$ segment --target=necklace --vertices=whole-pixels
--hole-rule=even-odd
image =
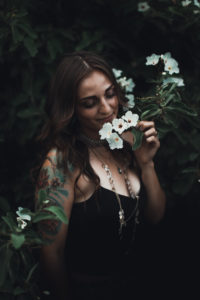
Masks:
[[[99,147],[106,144],[106,141],[104,140],[96,140],[89,137],[82,133],[80,133],[79,138],[81,141],[85,142],[88,146],[95,147]]]
[[[119,234],[121,237],[122,233],[122,228],[126,226],[128,221],[135,215],[135,224],[138,224],[139,222],[138,218],[139,214],[139,197],[138,195],[134,195],[131,185],[126,172],[125,170],[121,171],[124,175],[124,179],[129,193],[132,199],[136,199],[136,203],[135,208],[128,217],[128,218],[125,219],[125,215],[124,211],[122,207],[121,200],[119,195],[116,191],[114,184],[114,182],[111,171],[108,166],[108,165],[102,162],[102,166],[106,172],[107,176],[113,192],[115,193],[119,206],[119,221],[120,225],[119,230]]]
[[[120,223],[119,230],[119,234],[122,239],[122,233],[123,227],[125,227],[126,226],[128,221],[135,215],[134,220],[135,225],[134,228],[134,236],[135,234],[136,224],[139,224],[139,219],[138,221],[139,213],[139,196],[134,194],[129,180],[127,174],[126,169],[122,170],[121,168],[117,167],[119,174],[123,174],[124,176],[125,183],[130,196],[131,196],[132,199],[136,199],[136,203],[135,208],[127,218],[125,220],[125,215],[124,211],[122,207],[121,200],[119,195],[116,191],[114,183],[114,179],[113,179],[111,171],[108,166],[108,165],[103,162],[99,157],[98,158],[96,154],[93,150],[93,152],[97,158],[101,161],[102,166],[105,171],[110,184],[113,192],[115,193],[119,206],[119,225]]]

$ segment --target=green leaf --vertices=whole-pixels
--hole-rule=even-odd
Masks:
[[[27,277],[26,282],[29,282],[34,272],[35,271],[39,264],[37,262],[30,270]]]
[[[28,15],[28,13],[25,9],[21,9],[23,10],[17,12],[16,15],[17,18],[21,18]]]
[[[11,234],[11,238],[12,244],[15,249],[19,249],[23,244],[25,241],[25,235],[23,234],[13,234],[15,233]]]
[[[177,116],[175,112],[173,111],[166,111],[167,108],[165,108],[164,115],[164,121],[165,123],[170,125],[171,126],[170,130],[174,130],[174,128],[178,128],[180,123],[180,118],[177,118]]]
[[[26,119],[30,118],[36,115],[39,115],[40,113],[34,109],[32,108],[28,108],[26,109],[25,109],[21,111],[18,112],[17,115],[19,118]]]
[[[66,224],[68,223],[68,219],[63,209],[63,208],[56,206],[49,206],[51,207],[46,207],[45,210],[47,210],[51,212],[57,216],[59,220],[60,220],[64,223]]]
[[[180,112],[182,114],[190,116],[195,116],[199,115],[195,112],[188,106],[183,103],[174,103],[169,106],[165,108],[169,111]]]
[[[49,213],[41,212],[39,212],[39,213],[35,215],[32,219],[32,222],[35,223],[39,222],[44,220],[53,219],[57,220],[58,218],[58,217],[53,215]],[[46,208],[45,209],[46,211]]]
[[[170,93],[171,95],[171,93],[177,86],[177,84],[176,83],[172,83],[172,86],[171,83],[169,83],[169,85],[168,84],[166,88],[168,89],[166,90],[165,91],[161,93],[161,97],[165,97],[169,95]],[[169,86],[170,86],[169,90],[168,87]]]
[[[16,45],[19,41],[20,43],[24,38],[24,34],[21,33],[16,27],[12,26],[12,33],[13,41]]]
[[[17,296],[22,294],[26,292],[27,291],[19,286],[17,286],[14,290],[13,292],[14,296]]]
[[[16,229],[16,223],[14,219],[13,213],[9,212],[5,215],[7,216],[2,216],[2,218],[4,221],[9,227],[11,231],[15,231]]]
[[[22,23],[20,24],[19,22],[18,27],[20,28],[28,35],[33,39],[36,39],[37,38],[37,34],[32,30],[28,24]]]
[[[36,44],[34,40],[28,37],[24,38],[24,45],[25,47],[28,51],[31,57],[37,56],[35,55],[39,52],[38,51]]]
[[[0,272],[0,286],[1,288],[4,284],[7,277],[8,271],[8,264],[12,256],[13,252],[11,249],[6,247],[6,244],[5,246],[0,248],[0,259],[1,263]]]
[[[193,167],[189,167],[189,168],[184,169],[180,172],[183,174],[190,173],[197,174],[198,170],[198,169]]]
[[[163,100],[160,105],[163,107],[167,106],[175,96],[174,94],[171,94]]]
[[[132,150],[135,150],[141,146],[143,137],[143,132],[142,132],[139,130],[135,128],[132,128],[131,132],[132,132],[134,139],[134,143],[132,147]]]
[[[153,117],[154,116],[159,116],[162,112],[163,111],[159,108],[156,109],[144,111],[141,115],[141,120],[145,120],[144,119],[146,120]]]

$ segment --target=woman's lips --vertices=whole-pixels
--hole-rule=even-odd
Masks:
[[[111,115],[105,118],[101,119],[98,120],[101,122],[112,122],[114,114]]]

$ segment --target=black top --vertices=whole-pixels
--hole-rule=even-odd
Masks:
[[[123,230],[122,238],[120,238],[119,231],[119,205],[115,193],[111,190],[101,187],[100,187],[96,193],[91,196],[88,200],[78,203],[74,203],[72,209],[66,246],[67,268],[69,272],[82,274],[86,274],[98,276],[110,275],[115,274],[124,270],[126,274],[133,272],[135,259],[134,256],[134,239],[135,220],[134,216],[127,222],[127,226]],[[121,200],[122,207],[125,213],[125,219],[127,219],[135,209],[136,199],[123,195],[119,195]],[[140,214],[146,197],[143,185],[141,185],[139,196],[139,200]]]

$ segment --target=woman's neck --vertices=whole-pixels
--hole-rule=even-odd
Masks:
[[[105,141],[101,140],[101,139],[96,137],[94,138],[82,132],[81,134],[80,132],[79,138],[86,144],[90,147],[101,147],[105,145]]]

